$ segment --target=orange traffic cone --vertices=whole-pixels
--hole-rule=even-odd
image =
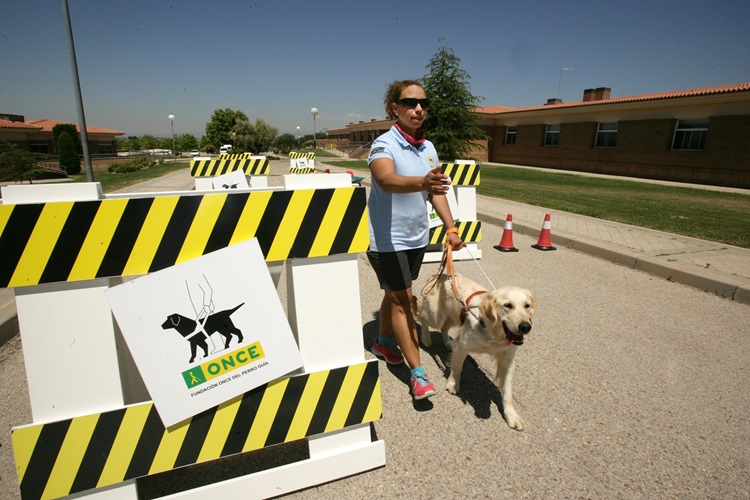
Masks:
[[[552,246],[551,241],[551,233],[550,214],[546,214],[545,218],[538,242],[531,247],[544,251],[556,250],[556,247]]]
[[[508,214],[504,227],[504,231],[503,232],[500,243],[493,247],[502,252],[518,252],[518,249],[514,247],[513,243],[512,230],[512,214]]]

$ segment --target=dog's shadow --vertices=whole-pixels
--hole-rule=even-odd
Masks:
[[[379,333],[379,311],[374,311],[372,320],[366,323],[363,327],[363,341],[365,350],[371,352],[370,348],[374,344]],[[403,383],[406,389],[407,393],[411,394],[410,383],[411,376],[410,371],[406,363],[398,365],[392,365],[385,363],[381,363],[380,366],[385,366],[394,377]],[[413,408],[417,411],[428,411],[432,409],[434,405],[429,399],[416,400],[412,399]]]
[[[505,419],[505,415],[502,402],[502,394],[492,380],[479,366],[470,353],[466,358],[461,378],[460,391],[456,396],[446,392],[444,396],[460,398],[464,404],[470,404],[474,409],[475,417],[482,419],[487,419],[491,418],[493,404]],[[444,346],[440,332],[431,332],[432,344],[430,348],[421,347],[426,350],[443,372],[443,380],[432,380],[438,390],[445,391],[445,386],[450,373],[451,352]],[[421,326],[417,327],[421,339]]]

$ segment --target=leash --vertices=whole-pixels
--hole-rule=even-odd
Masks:
[[[496,288],[481,266],[477,260],[470,251],[468,246],[467,246],[465,247],[464,247],[471,257],[484,276],[487,281],[490,285],[491,289],[495,289]]]
[[[454,264],[452,254],[452,247],[446,244],[443,254],[440,266],[437,273],[433,277],[423,288],[421,293],[423,297],[427,295],[437,283],[440,276],[444,270],[451,283],[451,288],[454,294],[454,296],[461,306],[460,319],[462,324],[465,320],[467,314],[472,314],[482,327],[486,328],[484,320],[471,310],[468,304],[475,297],[488,292],[482,290],[473,292],[465,301],[463,291],[460,286],[460,282],[456,277]],[[482,271],[491,286],[492,283],[482,269]],[[469,251],[475,263],[479,264]]]

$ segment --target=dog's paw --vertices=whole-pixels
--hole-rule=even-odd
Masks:
[[[524,427],[524,421],[517,413],[513,412],[506,415],[506,420],[510,428],[512,428],[519,431],[523,431]]]
[[[446,384],[446,390],[450,393],[454,395],[458,393],[460,389],[459,385],[452,376],[450,376]]]

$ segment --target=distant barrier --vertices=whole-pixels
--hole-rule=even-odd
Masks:
[[[300,153],[296,152],[289,152],[290,164],[290,174],[309,174],[315,172],[315,153],[313,152]]]
[[[235,155],[222,155],[217,159],[193,159],[190,164],[191,176],[195,178],[197,190],[209,190],[213,187],[211,178],[228,174],[238,171],[242,171],[244,175],[250,177],[250,186],[255,187],[268,187],[267,176],[270,175],[270,164],[267,156]]]
[[[476,207],[476,186],[480,184],[480,165],[472,160],[457,160],[452,163],[441,163],[441,172],[450,177],[454,188],[458,210],[458,214],[452,214],[458,221],[457,226],[459,230],[459,235],[467,245],[467,249],[462,249],[453,253],[453,260],[465,260],[473,258],[480,259],[482,254],[477,244],[481,239],[481,221],[477,220]],[[430,229],[430,244],[432,248],[428,247],[428,251],[425,256],[425,262],[439,262],[442,257],[442,246],[446,240],[446,233],[443,225]]]

